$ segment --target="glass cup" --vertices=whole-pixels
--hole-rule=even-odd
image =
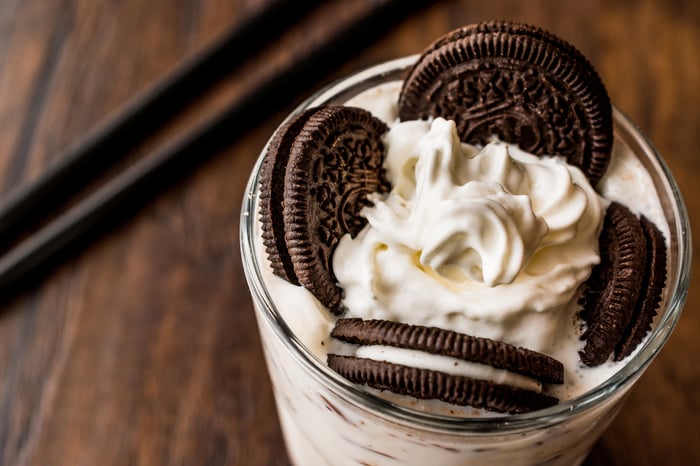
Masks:
[[[249,179],[243,202],[240,232],[240,240],[244,269],[252,297],[283,433],[290,458],[298,466],[320,465],[435,464],[445,465],[486,464],[528,465],[535,464],[575,465],[581,463],[622,406],[624,398],[665,343],[677,322],[687,295],[691,261],[690,229],[686,210],[677,185],[664,161],[635,125],[618,110],[614,109],[615,144],[626,146],[635,154],[650,174],[664,210],[670,235],[667,286],[653,330],[638,350],[614,375],[594,389],[577,398],[546,409],[526,414],[475,418],[456,418],[412,410],[383,399],[339,376],[309,350],[285,321],[264,282],[261,270],[267,266],[260,251],[259,226],[256,210],[261,163],[266,149],[262,151]],[[323,104],[341,104],[361,92],[378,84],[402,79],[418,56],[410,56],[371,67],[331,85],[312,96],[292,113]]]

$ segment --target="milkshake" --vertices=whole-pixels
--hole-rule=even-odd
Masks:
[[[679,316],[687,293],[690,247],[687,217],[678,190],[663,161],[634,126],[618,110],[613,110],[614,142],[609,165],[594,187],[580,168],[559,157],[539,157],[496,137],[485,144],[464,144],[458,135],[458,122],[443,118],[400,121],[398,103],[404,78],[418,58],[409,57],[370,68],[319,92],[294,112],[329,104],[365,109],[386,125],[384,167],[391,190],[368,195],[371,202],[361,210],[368,223],[357,234],[344,236],[335,248],[331,263],[343,292],[342,313],[337,315],[308,290],[274,274],[268,262],[259,221],[260,174],[266,149],[252,173],[242,209],[241,248],[288,452],[294,464],[536,464],[579,464],[621,407],[623,398],[667,339]],[[666,285],[651,330],[629,355],[588,365],[581,362],[586,326],[579,315],[586,282],[600,260],[599,240],[605,212],[613,202],[627,206],[634,214],[647,216],[664,236]],[[428,355],[390,346],[348,344],[330,336],[339,319],[371,319],[447,329],[542,353],[562,363],[564,382],[552,384],[440,355]],[[556,404],[520,414],[497,412],[472,405],[420,398],[352,382],[327,366],[329,354],[383,361],[470,378],[485,378],[555,397]],[[442,291],[430,291],[431,282],[440,282]],[[481,225],[481,237],[470,225]]]

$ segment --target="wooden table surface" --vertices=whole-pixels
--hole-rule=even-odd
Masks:
[[[287,462],[238,249],[238,226],[244,182],[263,144],[282,118],[302,97],[300,93],[268,113],[264,120],[159,194],[133,206],[132,216],[76,251],[26,289],[0,304],[0,465],[281,465]],[[29,182],[58,159],[66,148],[185,58],[207,46],[266,1],[242,0],[1,0],[0,5],[0,198]],[[700,3],[695,0],[476,1],[438,1],[390,29],[374,44],[357,52],[305,90],[374,62],[418,52],[437,36],[463,24],[493,18],[515,19],[540,25],[576,44],[598,69],[613,100],[649,136],[669,164],[685,196],[695,231],[700,205]],[[700,350],[700,296],[694,282],[683,316],[670,341],[629,397],[626,405],[586,462],[591,465],[700,465],[700,369],[697,361]],[[256,79],[315,43],[373,2],[343,0],[329,4],[254,58],[143,146],[145,150],[173,137],[247,89]]]

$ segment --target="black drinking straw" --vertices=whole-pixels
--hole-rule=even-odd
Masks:
[[[9,193],[0,204],[0,255],[13,246],[21,236],[26,236],[42,221],[54,214],[89,184],[113,166],[140,142],[236,66],[244,61],[290,26],[301,19],[318,1],[273,0],[243,20],[210,46],[182,63],[144,92],[134,98],[112,117],[89,133],[43,172],[36,181]]]

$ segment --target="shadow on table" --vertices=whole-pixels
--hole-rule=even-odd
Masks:
[[[582,466],[622,466],[620,465],[616,465],[613,459],[609,453],[607,448],[604,442],[598,441],[593,447],[589,455],[584,462]]]

